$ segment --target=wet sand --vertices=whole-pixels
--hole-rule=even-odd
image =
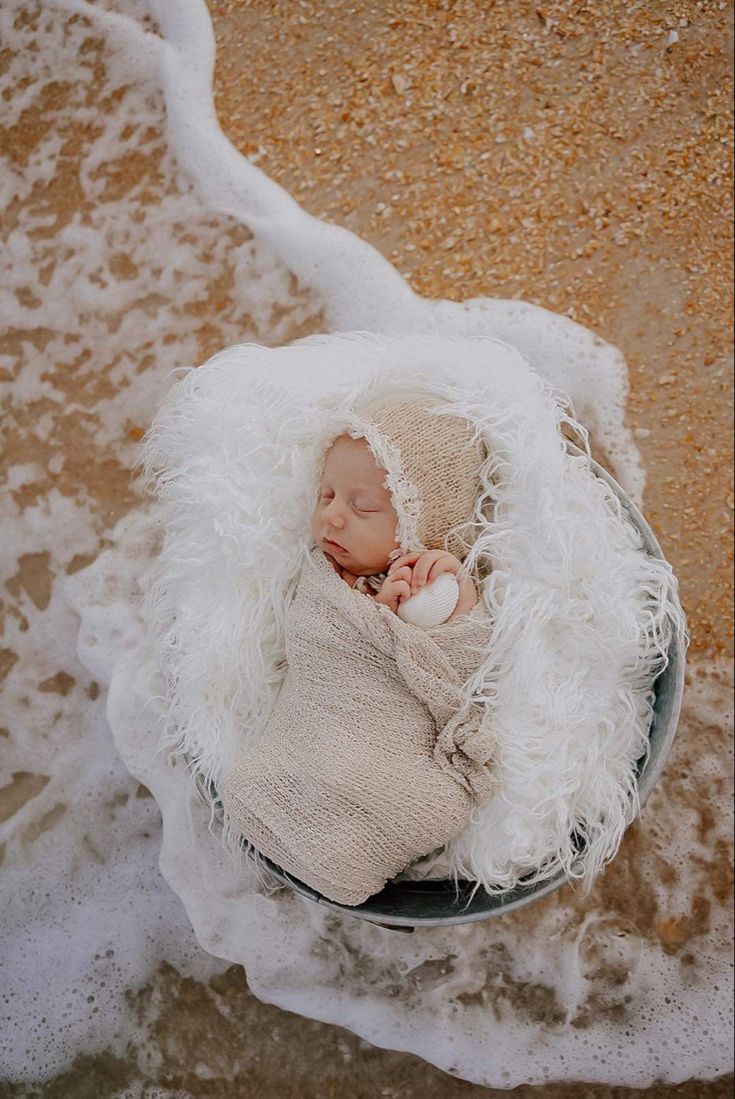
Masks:
[[[519,297],[575,317],[622,350],[630,367],[629,415],[648,473],[645,511],[680,579],[696,655],[732,655],[731,321],[731,7],[724,4],[606,5],[604,15],[559,4],[356,5],[211,3],[218,50],[215,89],[220,121],[231,140],[310,212],[348,227],[381,250],[423,295],[461,300],[476,296]],[[132,1011],[149,1020],[156,1063],[142,1073],[138,1053],[80,1058],[72,1070],[32,1093],[47,1096],[114,1095],[131,1082],[197,1096],[477,1096],[496,1093],[452,1078],[410,1055],[377,1050],[350,1033],[264,1005],[249,993],[239,966],[204,985],[163,967],[151,985],[130,996]],[[98,554],[115,522],[137,502],[130,474],[135,447],[153,409],[119,423],[126,448],[112,452],[98,442],[95,403],[114,392],[115,357],[96,346],[44,367],[74,407],[63,414],[41,394],[5,424],[4,461],[41,470],[10,489],[19,508],[28,508],[54,491],[89,503],[96,538],[67,554],[66,572],[78,571]],[[240,332],[267,339],[239,302],[233,273],[223,278],[213,260],[211,276],[196,300],[181,305],[194,333],[181,362],[204,359]],[[49,603],[56,566],[51,542],[20,553],[6,587],[5,615],[28,630],[25,601],[42,613]],[[26,206],[57,215],[48,242],[86,201],[76,184],[86,133],[67,131],[64,170],[26,199]],[[131,195],[154,203],[173,185],[162,167],[163,147],[154,139],[149,150],[106,171],[106,203]],[[19,172],[46,132],[57,128],[71,90],[61,85],[2,142]],[[732,1094],[731,1079],[638,1091],[597,1085],[552,1085],[541,1089],[549,1097],[723,1096]],[[632,828],[616,869],[601,883],[598,901],[625,916],[647,903],[629,869],[642,836]],[[11,358],[43,354],[53,332],[40,326],[6,330],[0,351]],[[38,658],[38,692],[63,700],[74,695],[74,678]],[[295,307],[286,339],[320,329],[318,309],[307,309],[307,288],[292,287]],[[699,929],[661,920],[657,932],[671,950],[682,950]],[[155,365],[156,336],[153,330],[134,350],[141,373]],[[248,232],[221,219],[221,232],[233,248],[249,239]],[[90,32],[89,58],[102,64],[103,43]],[[17,660],[13,648],[3,648],[0,672],[8,674]],[[153,318],[161,308],[152,279],[146,306]],[[35,426],[47,414],[54,422],[44,441]],[[11,205],[3,223],[11,230],[22,209]],[[11,814],[36,791],[19,789]],[[26,1094],[20,1086],[0,1084],[0,1094]],[[714,892],[726,895],[727,862]],[[108,310],[107,332],[122,321]],[[521,1099],[540,1089],[519,1088]]]

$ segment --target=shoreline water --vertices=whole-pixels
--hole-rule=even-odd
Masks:
[[[99,958],[118,948],[145,959],[144,967],[157,974],[152,984],[131,993],[147,1035],[131,1060],[123,1053],[129,1016],[109,1014],[95,1032],[92,1009],[75,987],[63,1027],[70,1027],[70,1046],[104,1048],[105,1034],[120,1033],[113,1060],[101,1053],[58,1086],[79,1087],[86,1074],[118,1070],[118,1082],[176,1077],[175,1086],[197,1087],[195,1094],[212,1094],[245,1071],[235,1051],[242,1031],[231,1011],[244,1006],[232,971],[193,955],[197,949],[174,895],[156,896],[155,859],[159,843],[156,806],[121,767],[112,786],[104,771],[115,766],[105,741],[104,689],[68,652],[76,623],[58,598],[56,578],[83,568],[108,542],[116,520],[138,502],[128,480],[138,438],[168,384],[166,370],[199,362],[224,344],[244,337],[277,343],[321,326],[319,306],[242,227],[203,208],[175,168],[162,145],[163,112],[152,83],[143,99],[136,98],[129,76],[107,54],[107,41],[96,36],[94,26],[70,19],[64,35],[38,7],[38,20],[50,23],[50,42],[40,46],[44,63],[54,70],[48,50],[62,51],[69,36],[83,59],[76,90],[63,73],[36,68],[36,82],[51,89],[43,96],[31,81],[22,91],[27,105],[11,135],[14,178],[24,205],[19,206],[6,194],[6,221],[14,235],[3,284],[12,293],[11,332],[3,349],[12,417],[8,453],[10,467],[6,585],[10,595],[7,651],[22,658],[7,667],[6,689],[13,723],[8,732],[10,783],[3,788],[4,804],[10,808],[6,870],[27,884],[27,869],[55,857],[70,869],[87,859],[68,904],[83,906],[121,870],[120,840],[144,850],[150,873],[146,917],[180,929],[182,947],[173,957],[154,934],[145,946],[131,921],[122,934],[111,920]],[[437,240],[426,251],[429,274],[419,271],[411,280],[422,295],[457,298],[505,290],[556,308],[574,302],[584,320],[623,347],[633,368],[628,411],[644,455],[648,476],[646,514],[655,520],[667,553],[682,577],[695,637],[694,651],[710,658],[732,651],[731,620],[722,613],[728,588],[725,569],[709,569],[708,536],[718,543],[724,529],[721,516],[728,499],[723,479],[727,446],[716,403],[728,373],[717,375],[723,353],[722,326],[729,304],[713,297],[721,273],[716,261],[721,216],[700,193],[693,206],[702,212],[695,230],[686,222],[679,238],[649,223],[647,241],[657,239],[636,295],[619,290],[627,272],[641,272],[637,213],[626,221],[627,243],[604,242],[595,252],[594,266],[602,287],[586,294],[584,273],[572,263],[555,268],[555,286],[543,288],[544,268],[529,278],[516,244],[493,229],[498,247],[489,286],[442,271],[433,294],[430,273],[447,252]],[[295,173],[287,188],[309,209],[309,195],[332,197],[331,177],[297,171],[307,148],[297,121],[277,106],[285,72],[266,82],[257,66],[273,69],[272,24],[276,18],[282,35],[303,15],[312,31],[328,16],[337,21],[338,12],[301,5],[299,13],[264,7],[273,19],[252,25],[253,11],[218,3],[213,8],[220,71],[232,70],[249,28],[250,82],[265,82],[258,94],[241,76],[237,100],[222,78],[217,86],[219,119],[235,141],[242,124],[255,136],[263,118],[279,138],[279,116],[291,135],[290,156],[257,161],[270,177],[282,180]],[[699,893],[692,911],[657,912],[656,932],[664,954],[683,955],[700,940],[723,883],[714,880],[714,898]],[[672,281],[688,245],[703,257],[695,288],[708,311],[705,318],[694,313],[669,345],[672,315],[654,275],[680,295],[693,287]],[[381,178],[396,170],[414,173],[406,187],[405,210],[427,226],[433,224],[414,185],[428,163],[412,149],[404,166],[377,165],[369,201],[388,208],[395,180]],[[637,881],[624,913],[612,893],[623,888],[639,847],[652,838],[637,827],[627,841],[628,854],[601,885],[599,910],[630,920],[646,901]],[[345,1034],[341,1080],[355,1080],[355,1057],[377,1074],[399,1071],[395,1054],[376,1054]],[[343,156],[356,155],[347,204],[365,189],[369,171],[356,171],[372,148],[386,148],[385,134],[359,145],[348,132],[342,139]],[[301,101],[312,106],[319,90],[306,79],[317,67],[298,69],[299,49],[291,40],[283,48],[299,78]],[[192,1018],[214,1031],[202,1046],[202,1057],[192,1060],[182,1041]],[[385,238],[370,229],[381,214],[368,205],[350,227],[381,246]],[[694,41],[706,59],[718,56],[711,40],[702,52],[702,35],[713,35],[718,15],[711,11]],[[681,177],[679,188],[695,190],[714,168],[708,163]],[[219,1058],[215,1032],[229,1018],[232,1055]],[[72,831],[67,825],[75,809],[97,796],[97,808]],[[719,128],[721,115],[711,114],[695,83],[691,107]],[[95,112],[119,112],[107,135],[96,133]],[[361,129],[391,117],[378,97]],[[592,58],[593,85],[612,77],[604,58]],[[449,207],[449,179],[436,184],[430,198]],[[535,178],[518,145],[513,156],[532,190]],[[450,34],[445,19],[435,12],[426,34]],[[37,910],[39,933],[48,935],[53,908]],[[321,78],[338,97],[339,73],[328,69]],[[39,35],[31,6],[20,34]],[[402,248],[416,242],[412,233],[391,229]],[[134,979],[136,968],[122,961],[116,980]],[[701,797],[696,805],[705,839],[708,807]],[[721,1083],[694,1085],[691,1094],[714,1094]],[[265,1056],[277,1057],[278,1040],[263,1037]],[[564,248],[553,225],[546,227],[549,247]],[[437,1070],[413,1061],[416,1081]],[[89,762],[89,749],[103,747],[97,772]],[[570,57],[568,80],[582,72],[579,57]],[[679,99],[662,105],[669,126]],[[186,988],[186,1008],[178,1011],[172,1002]],[[88,782],[80,785],[74,769],[88,767]],[[19,934],[28,912],[21,903],[17,912]],[[103,92],[105,67],[113,73],[112,87]],[[712,423],[717,436],[706,445],[703,434]],[[143,18],[145,6],[129,4],[128,11]],[[100,962],[112,976],[118,959]],[[66,922],[65,927],[78,935],[85,925]],[[316,55],[316,45],[305,30],[306,48]],[[147,79],[144,56],[135,79]],[[317,1025],[304,1021],[302,1034],[313,1034]],[[247,1017],[258,1018],[259,1004],[252,1002]],[[702,514],[693,506],[698,497],[706,497]],[[686,465],[696,439],[696,464]],[[421,120],[421,103],[414,98],[412,109]],[[532,236],[541,230],[537,224],[522,228]],[[101,986],[88,994],[104,1002]],[[676,778],[672,770],[667,790],[675,791]],[[549,7],[545,26],[554,25],[553,10]],[[682,27],[670,50],[686,38]],[[703,729],[717,717],[699,717]],[[667,484],[674,461],[682,464]],[[432,1078],[452,1087],[450,1076]],[[479,215],[460,204],[466,218]],[[570,277],[565,290],[560,290],[565,270]],[[576,1085],[567,1083],[563,1094],[573,1094]],[[171,975],[171,962],[186,976]],[[176,1074],[176,1057],[187,1067]],[[79,202],[71,201],[77,179]],[[72,279],[58,279],[65,266]],[[690,27],[697,29],[695,4]],[[135,858],[128,871],[135,882]],[[34,180],[23,194],[23,179]],[[394,218],[405,217],[399,203]],[[320,1072],[329,1061],[314,1062]],[[584,125],[576,138],[584,144]],[[667,243],[670,259],[661,261]],[[66,120],[76,110],[74,126]]]

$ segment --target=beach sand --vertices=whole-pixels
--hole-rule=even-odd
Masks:
[[[210,3],[217,41],[215,92],[219,120],[230,141],[310,212],[353,230],[390,259],[418,293],[432,298],[517,297],[569,315],[621,349],[631,370],[628,416],[648,474],[644,510],[678,576],[692,636],[691,653],[706,660],[732,656],[732,219],[731,5],[717,2],[648,4],[480,3],[239,3]],[[203,983],[163,965],[150,985],[129,994],[130,1010],[148,1023],[150,1067],[142,1072],[139,1050],[86,1056],[37,1091],[45,1097],[114,1095],[130,1084],[196,1096],[352,1097],[487,1096],[496,1092],[453,1078],[409,1054],[379,1050],[346,1031],[283,1011],[250,995],[240,966]],[[5,425],[4,463],[25,472],[8,486],[20,512],[52,497],[84,504],[90,526],[77,546],[73,529],[63,531],[64,572],[76,573],[109,544],[108,532],[138,500],[130,476],[136,447],[155,409],[148,400],[117,418],[98,419],[97,403],[115,399],[120,356],[110,350],[125,314],[104,303],[78,312],[81,333],[66,332],[67,360],[43,357],[61,326],[12,324],[0,338],[5,380],[16,380],[11,361],[35,362],[38,376],[66,395],[66,409],[41,388],[17,400]],[[152,319],[151,330],[130,347],[138,375],[154,369],[160,338],[187,324],[187,341],[170,365],[201,361],[246,330],[251,338],[287,340],[320,329],[320,314],[307,289],[282,276],[291,307],[263,324],[237,297],[237,274],[213,254],[199,257],[207,270],[196,291],[182,285],[179,303],[152,282],[140,309]],[[48,240],[47,286],[60,232],[89,201],[79,184],[80,163],[90,134],[79,126],[62,129],[64,104],[74,91],[58,79],[56,89],[30,101],[21,123],[0,132],[4,152],[21,176],[44,139],[62,130],[63,156],[54,175],[4,211],[4,229],[10,233],[29,209],[55,218]],[[57,567],[52,535],[42,532],[32,545],[17,547],[5,583],[6,619],[26,633],[49,604]],[[156,204],[174,190],[152,101],[152,134],[139,154],[100,168],[105,203]],[[635,825],[596,894],[607,910],[632,920],[650,904],[634,871],[641,834]],[[541,1091],[551,1099],[731,1095],[732,1078],[639,1090],[593,1084],[548,1084]],[[41,629],[26,682],[62,707],[82,686],[57,658],[47,658]],[[668,952],[689,950],[708,916],[695,896],[689,917],[674,922],[651,910],[651,924]],[[3,820],[22,810],[39,788],[30,769],[0,792]],[[211,217],[209,226],[224,249],[244,247],[251,234],[224,218]],[[105,44],[89,23],[90,102],[94,101],[94,66],[102,64]],[[728,895],[728,852],[710,871],[715,896]],[[10,675],[18,655],[11,644],[0,651],[0,675]],[[14,287],[18,302],[32,306],[38,283]],[[120,280],[128,277],[129,255],[120,247],[114,260]],[[56,824],[49,814],[34,824],[38,836]],[[26,1094],[10,1081],[0,1085],[2,1095]],[[521,1086],[514,1094],[526,1099],[540,1089]],[[39,19],[39,8],[30,3],[23,18]]]

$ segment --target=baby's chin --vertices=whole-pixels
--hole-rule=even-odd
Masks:
[[[387,559],[378,563],[350,562],[349,565],[350,570],[356,575],[370,576],[380,574],[388,571],[391,562]]]

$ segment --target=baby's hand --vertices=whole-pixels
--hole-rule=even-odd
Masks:
[[[460,561],[453,555],[444,551],[435,550],[414,552],[404,555],[396,560],[388,570],[389,579],[398,571],[403,572],[408,566],[410,571],[411,595],[416,594],[421,588],[437,579],[442,573],[450,572],[457,576],[462,566]]]
[[[386,578],[375,596],[375,602],[388,606],[392,611],[396,612],[399,604],[411,596],[411,571],[409,567],[390,570],[390,575]]]
[[[403,575],[405,569],[409,568],[412,572],[409,594],[414,595],[424,586],[433,582],[443,573],[450,572],[456,576],[459,584],[459,600],[447,622],[451,622],[471,610],[478,602],[477,590],[471,577],[462,571],[462,563],[453,555],[445,551],[434,550],[409,553],[397,559],[388,570],[389,579],[396,573]]]

